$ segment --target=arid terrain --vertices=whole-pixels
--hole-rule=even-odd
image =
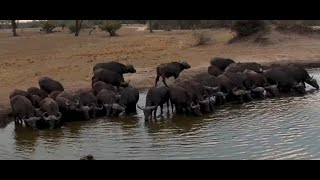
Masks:
[[[131,85],[141,88],[145,88],[153,86],[155,75],[155,67],[161,63],[173,61],[185,60],[189,62],[192,68],[183,72],[182,76],[187,76],[195,72],[205,71],[211,58],[218,56],[223,57],[228,57],[240,62],[249,61],[255,61],[263,64],[274,63],[286,63],[291,62],[308,64],[316,67],[320,62],[320,36],[305,36],[293,34],[284,34],[273,31],[269,36],[270,43],[266,45],[256,44],[249,41],[230,44],[227,43],[233,36],[232,32],[227,29],[206,30],[206,32],[211,38],[208,44],[200,46],[194,46],[195,40],[192,35],[194,31],[156,31],[152,33],[145,31],[142,25],[133,25],[127,26],[125,25],[118,31],[119,37],[111,37],[105,32],[94,31],[89,37],[89,30],[81,31],[79,38],[70,33],[67,28],[63,31],[50,34],[46,34],[37,29],[18,29],[19,37],[12,37],[11,30],[0,30],[0,109],[7,107],[9,102],[8,95],[14,89],[26,89],[32,86],[38,86],[37,82],[40,77],[44,76],[48,76],[59,81],[68,89],[72,89],[86,87],[90,87],[92,72],[92,67],[99,62],[106,62],[112,60],[116,60],[123,63],[130,63],[137,69],[137,73],[133,74],[129,74],[125,76],[126,80],[130,80]]]

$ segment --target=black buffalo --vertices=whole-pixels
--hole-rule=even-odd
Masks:
[[[183,70],[191,68],[191,66],[185,61],[181,61],[183,62],[175,62],[160,64],[156,69],[157,75],[155,81],[155,85],[156,87],[159,80],[161,76],[162,77],[162,81],[167,88],[168,86],[166,83],[166,78],[174,77],[176,79],[178,78],[180,74]]]
[[[36,104],[35,100],[33,98],[32,94],[26,91],[15,89],[10,93],[9,98],[10,99],[11,99],[17,95],[25,96],[28,100],[29,99],[33,106],[37,105]]]
[[[230,64],[235,63],[235,61],[231,59],[218,57],[213,58],[210,62],[210,65],[213,66],[217,67],[218,68],[222,71],[224,71]]]
[[[262,73],[263,70],[261,65],[257,63],[253,62],[249,62],[245,63],[233,63],[228,66],[225,70],[225,72],[232,72],[236,73],[238,72],[242,72],[247,69],[250,70],[254,71],[258,73]]]
[[[104,82],[108,84],[110,84],[117,87],[119,89],[120,85],[122,87],[128,87],[129,83],[128,82],[124,82],[122,75],[115,72],[107,69],[99,68],[94,72],[94,76],[92,78],[92,85],[97,82],[100,81]]]
[[[47,92],[43,90],[36,87],[31,87],[27,89],[27,93],[28,92],[33,95],[36,95],[42,98],[43,99],[44,99],[49,96]]]
[[[235,73],[225,73],[218,76],[217,79],[219,81],[220,89],[221,87],[221,92],[226,93],[228,94],[226,98],[228,100],[240,99],[240,101],[243,101],[243,97],[248,97],[249,100],[251,100],[250,92],[246,91],[246,89],[243,84],[243,80],[241,76],[239,74]]]
[[[90,108],[89,114],[90,112],[91,117],[95,118],[97,113],[97,111],[99,111],[103,110],[103,106],[102,105],[98,105],[97,97],[91,92],[88,92],[84,91],[79,93],[80,99],[83,105],[83,106],[87,107],[86,106]]]
[[[114,61],[110,61],[112,62],[102,63],[97,63],[93,68],[93,72],[101,68],[104,69],[110,70],[115,72],[119,74],[121,74],[121,76],[126,73],[136,73],[136,71],[133,65],[125,65],[121,63]]]
[[[40,106],[41,111],[43,112],[42,117],[44,121],[44,127],[45,125],[49,126],[50,129],[52,129],[61,125],[60,120],[62,117],[62,113],[60,113],[59,108],[59,106],[56,101],[50,98],[45,98],[45,99],[41,101]]]
[[[208,67],[208,74],[215,76],[217,76],[223,73],[223,71],[216,66],[212,65]]]
[[[57,96],[63,91],[54,91],[49,94],[49,98],[50,98],[54,100],[56,100]]]
[[[192,101],[194,104],[198,104],[199,102],[202,111],[205,112],[210,112],[210,96],[206,87],[200,83],[192,80],[186,80],[182,81],[175,84],[186,89],[189,95],[192,99]]]
[[[64,88],[61,83],[48,77],[43,77],[39,79],[38,82],[40,89],[41,89],[45,91],[49,94],[54,91],[64,91]]]
[[[63,91],[57,96],[56,101],[58,103],[60,110],[60,111],[63,115],[62,119],[65,121],[82,119],[88,120],[89,118],[90,120],[89,111],[92,109],[88,106],[84,106],[82,103],[80,96],[73,93],[74,92]]]
[[[187,91],[187,90],[179,86],[175,85],[171,86],[169,86],[169,95],[171,104],[172,112],[173,114],[173,109],[175,106],[176,112],[177,114],[185,113],[187,114],[192,113],[197,116],[198,116],[202,115],[200,110],[200,106],[199,104],[195,105],[194,104],[192,101],[192,98]]]
[[[292,89],[300,93],[305,93],[305,87],[303,83],[304,82],[299,82],[299,78],[297,79],[292,71],[292,70],[287,67],[283,66],[279,67],[275,67],[264,71],[264,75],[270,84],[275,85],[276,85],[280,92],[288,92]]]
[[[306,83],[312,86],[318,90],[319,88],[319,86],[316,80],[312,77],[310,77],[309,73],[302,67],[300,66],[294,65],[290,65],[285,68],[292,77],[299,83],[301,83],[300,82],[304,84],[304,88]]]
[[[125,112],[127,114],[135,114],[137,113],[136,109],[139,98],[139,93],[138,89],[128,86],[130,87],[125,88],[122,90],[120,99],[119,104],[122,106],[126,107]]]
[[[166,103],[167,103],[167,109],[169,113],[169,91],[167,87],[153,87],[149,89],[147,93],[145,107],[138,106],[139,109],[143,110],[145,118],[146,121],[152,118],[152,113],[154,113],[154,119],[156,119],[156,114],[158,106],[160,106],[161,111],[161,115],[163,115],[163,104]]]
[[[116,94],[113,92],[109,90],[104,89],[102,90],[101,90],[97,96],[97,100],[98,104],[103,106],[104,108],[104,112],[107,117],[111,117],[109,116],[114,115],[117,116],[118,115],[125,110],[125,107],[122,106],[117,103],[116,102]]]
[[[24,96],[20,95],[17,95],[10,99],[10,103],[12,110],[13,115],[15,119],[15,123],[18,124],[22,124],[23,121],[27,127],[28,125],[34,129],[37,129],[37,122],[41,119],[40,117],[36,117],[35,110],[30,100]]]
[[[113,85],[105,83],[106,82],[100,81],[96,81],[98,82],[93,83],[92,87],[92,91],[94,95],[97,95],[100,91],[104,89],[109,90],[115,93],[117,93],[117,90]]]

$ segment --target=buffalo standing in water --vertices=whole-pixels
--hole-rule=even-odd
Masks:
[[[139,109],[143,110],[145,118],[145,120],[148,120],[152,118],[152,113],[154,113],[154,119],[156,119],[156,114],[158,106],[160,106],[161,110],[161,115],[163,115],[163,104],[166,103],[167,103],[168,111],[169,113],[169,92],[168,88],[164,87],[154,87],[150,89],[149,88],[148,94],[147,92],[145,107],[138,106]]]
[[[136,110],[137,104],[139,100],[139,93],[138,89],[137,89],[133,87],[127,87],[122,90],[120,98],[119,103],[121,106],[126,107],[125,112],[125,113],[129,115],[130,114],[136,114],[137,112]]]
[[[24,96],[18,95],[17,95],[10,99],[10,103],[12,110],[13,115],[15,119],[15,124],[22,124],[23,121],[27,127],[28,125],[34,129],[37,129],[37,122],[42,118],[36,116],[34,107],[32,105],[31,101]]]
[[[56,102],[56,101],[50,98],[45,98],[45,99],[41,101],[40,105],[40,109],[43,113],[42,115],[44,122],[43,121],[43,126],[44,126],[48,125],[50,129],[52,129],[61,125],[60,120],[62,117],[62,115],[59,110],[59,106]]]

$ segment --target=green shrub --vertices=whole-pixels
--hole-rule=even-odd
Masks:
[[[283,32],[288,32],[300,34],[310,34],[318,32],[318,30],[314,30],[312,27],[302,24],[294,24],[280,23],[282,24],[278,24],[275,29],[278,31]]]
[[[44,24],[42,28],[42,30],[46,32],[47,33],[52,33],[54,28],[57,26],[53,24],[52,24],[48,22]]]
[[[231,26],[231,30],[235,32],[236,32],[236,37],[239,38],[245,37],[258,33],[264,34],[268,32],[269,32],[269,27],[268,25],[265,21],[261,20],[236,20]]]
[[[75,33],[76,31],[76,25],[75,24],[71,24],[68,26],[70,33]]]
[[[193,34],[194,39],[195,37],[196,42],[195,46],[205,45],[205,44],[211,40],[211,38],[207,35],[205,31],[201,30],[194,30],[192,36]]]
[[[121,24],[120,22],[116,22],[112,21],[113,22],[107,22],[103,24],[99,25],[99,28],[100,30],[108,32],[110,35],[111,36],[117,36],[119,35],[115,32],[120,29],[122,25]]]

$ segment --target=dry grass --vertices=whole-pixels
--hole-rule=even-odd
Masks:
[[[320,57],[320,41],[318,37],[312,37],[287,35],[275,32],[271,33],[268,38],[272,43],[272,45],[264,46],[259,46],[249,42],[243,42],[229,45],[227,42],[232,38],[232,33],[227,29],[209,30],[208,35],[214,38],[214,42],[210,41],[206,46],[200,46],[194,47],[194,39],[192,36],[192,31],[157,31],[151,34],[146,31],[137,31],[137,28],[125,25],[118,31],[119,37],[109,37],[105,32],[93,31],[90,37],[88,34],[90,30],[81,31],[79,37],[70,34],[67,28],[62,32],[58,32],[50,34],[40,33],[39,29],[30,29],[18,30],[19,37],[12,37],[10,30],[0,31],[0,80],[1,86],[0,97],[0,101],[8,103],[8,94],[13,88],[25,89],[31,86],[37,86],[37,80],[43,75],[49,76],[60,81],[68,88],[89,87],[93,64],[100,62],[104,62],[112,60],[117,60],[124,63],[131,63],[136,67],[137,73],[124,76],[127,79],[131,79],[132,85],[139,87],[149,87],[153,85],[155,74],[155,67],[161,63],[179,60],[186,60],[192,65],[191,69],[181,74],[189,74],[200,69],[208,65],[211,58],[216,56],[227,57],[240,61],[275,62],[279,61],[304,60],[313,61],[317,62]]]

